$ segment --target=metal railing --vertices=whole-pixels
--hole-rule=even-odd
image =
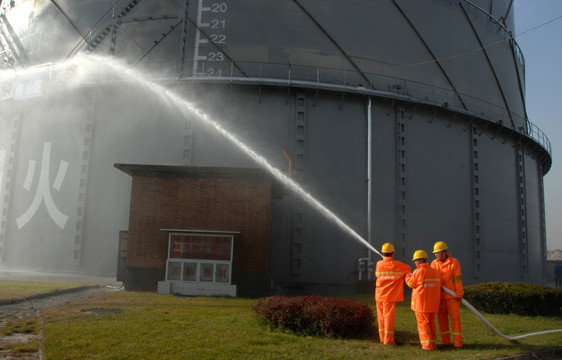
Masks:
[[[545,133],[527,119],[525,115],[509,111],[504,107],[464,92],[456,92],[438,83],[430,84],[387,75],[371,73],[362,73],[349,69],[338,69],[298,65],[251,62],[237,62],[236,66],[230,62],[221,62],[199,61],[197,65],[201,71],[193,74],[193,63],[165,62],[147,62],[139,63],[144,74],[157,81],[183,81],[229,83],[295,87],[363,94],[401,100],[444,108],[501,125],[530,138],[537,143],[551,156],[551,144]],[[44,69],[49,72],[50,81],[65,83],[73,76],[69,72],[75,71],[67,66],[56,66],[49,64]],[[114,74],[105,74],[101,69],[103,65],[99,63],[100,70],[83,74],[82,83],[94,83],[119,81]],[[18,76],[0,80],[0,85],[3,90],[3,99],[10,98],[5,94],[8,85],[17,86]],[[366,85],[363,75],[367,77],[372,86]],[[189,69],[189,73],[180,73],[181,69]],[[513,119],[514,127],[509,125]]]
[[[496,27],[497,32],[502,33],[504,38],[508,41],[513,50],[515,55],[524,71],[525,68],[525,62],[523,54],[512,33],[504,24],[489,13],[476,4],[471,1],[467,0],[463,0],[463,3],[469,5],[467,11],[473,10],[473,14],[476,19],[482,16],[492,25]]]
[[[524,56],[512,33],[501,20],[496,19],[494,16],[470,0],[463,0],[460,2],[457,0],[439,0],[451,6],[462,6],[462,4],[466,4],[465,10],[475,19],[483,23],[484,23],[498,33],[501,33],[505,40],[511,46],[516,57],[524,71],[525,68],[525,61]]]
[[[179,69],[193,69],[192,63],[184,62],[183,68],[179,62],[171,63],[143,63],[142,67],[155,78],[194,81],[241,83],[287,86],[297,86],[329,90],[370,94],[448,108],[504,126],[529,137],[540,145],[551,155],[551,144],[545,133],[527,119],[525,114],[508,111],[505,107],[465,92],[457,92],[440,84],[430,84],[387,75],[364,72],[360,74],[352,69],[339,69],[301,65],[249,62],[237,62],[235,67],[231,62],[221,62],[199,61],[199,67],[202,71],[195,73],[183,74],[179,73]],[[368,87],[362,75],[366,75],[373,88]],[[510,127],[510,119],[513,119],[514,127]],[[238,69],[242,68],[245,76]]]
[[[526,135],[532,139],[537,143],[544,149],[546,150],[550,157],[551,155],[551,144],[548,138],[544,132],[537,126],[531,122],[527,120],[527,131]]]

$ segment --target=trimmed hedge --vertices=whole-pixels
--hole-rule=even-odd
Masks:
[[[537,285],[526,283],[514,283],[490,282],[465,287],[465,291],[464,298],[476,308],[489,313],[498,314],[507,314],[511,313],[526,316],[558,316],[562,315],[562,291],[545,286]]]
[[[354,337],[372,334],[375,317],[368,305],[359,301],[342,298],[330,298],[311,295],[313,296],[282,297],[278,296],[268,297],[259,299],[252,307],[260,321],[273,328],[278,328],[291,331],[297,334],[319,336]]]

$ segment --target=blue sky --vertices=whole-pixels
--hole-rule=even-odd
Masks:
[[[552,147],[552,155],[553,161],[551,169],[544,178],[546,211],[547,245],[548,250],[562,249],[562,77],[562,0],[515,0],[515,14],[516,40],[523,52],[526,65],[526,90],[527,112],[530,121],[539,127],[549,137]],[[538,28],[532,29],[552,20],[554,21]]]

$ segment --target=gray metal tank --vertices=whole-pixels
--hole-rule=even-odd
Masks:
[[[263,155],[276,167],[285,171],[289,165],[283,149],[294,159],[293,178],[377,249],[386,241],[395,244],[396,258],[409,263],[415,249],[431,251],[434,241],[445,241],[462,266],[465,284],[487,281],[542,281],[545,277],[546,243],[543,180],[551,165],[550,144],[546,136],[528,120],[526,112],[524,58],[513,37],[513,1],[383,0],[318,1],[306,0],[91,1],[59,0],[26,9],[30,2],[16,1],[13,8],[3,3],[1,30],[4,68],[36,68],[15,74],[3,72],[1,97],[3,174],[0,255],[3,266],[39,270],[112,274],[116,272],[119,233],[127,229],[131,179],[113,168],[114,163],[241,167],[257,167],[255,162],[212,129],[169,105],[148,90],[118,79],[119,75],[100,59],[95,70],[83,64],[95,55],[114,58],[190,100]],[[360,276],[358,259],[379,258],[296,195],[272,201],[270,281],[274,292],[347,292],[354,289]],[[32,212],[37,192],[33,193],[31,169],[47,161],[51,179],[63,172],[61,183],[43,187],[43,202]],[[73,66],[59,65],[65,58],[77,61]]]

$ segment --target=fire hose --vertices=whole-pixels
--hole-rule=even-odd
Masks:
[[[533,336],[544,335],[546,334],[562,332],[562,329],[544,331],[526,334],[512,337],[504,334],[496,328],[486,319],[467,301],[464,298],[460,301],[482,321],[498,335],[503,338],[509,341],[514,341]],[[453,297],[457,297],[455,293],[442,285],[442,289]]]

